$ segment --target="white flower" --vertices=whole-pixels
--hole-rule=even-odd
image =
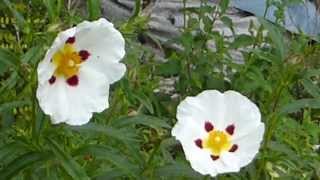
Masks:
[[[125,56],[125,42],[120,32],[115,29],[112,24],[103,18],[92,22],[85,21],[72,28],[60,33],[55,40],[52,46],[47,52],[45,58],[39,63],[38,70],[38,83],[37,96],[40,106],[45,113],[51,116],[52,124],[64,122],[71,125],[81,125],[87,123],[92,116],[92,112],[101,112],[108,107],[109,85],[120,79],[124,74],[126,70],[125,65],[118,62]]]
[[[218,174],[230,172],[238,172],[240,168],[250,163],[258,152],[264,133],[264,125],[260,120],[260,112],[256,105],[247,98],[239,93],[234,91],[228,91],[224,93],[214,90],[207,90],[195,97],[188,97],[179,104],[177,111],[177,117],[178,121],[172,131],[172,135],[181,142],[187,160],[189,160],[193,169],[204,175],[208,174],[214,177]]]

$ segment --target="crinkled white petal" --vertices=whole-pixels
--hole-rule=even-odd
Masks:
[[[76,31],[76,40],[75,45],[78,50],[87,50],[90,54],[89,59],[83,64],[96,69],[102,73],[106,75],[110,83],[112,83],[120,79],[124,74],[126,69],[125,65],[118,63],[125,55],[125,42],[120,32],[115,29],[111,23],[106,20],[102,18],[94,22],[84,22],[78,25]]]
[[[85,66],[80,69],[79,76],[79,83],[77,87],[67,86],[67,92],[66,90],[69,106],[69,114],[68,112],[69,117],[66,123],[72,125],[81,125],[85,124],[89,121],[92,116],[92,112],[101,112],[109,106],[108,102],[109,90],[109,86],[108,81],[105,76],[100,73],[96,72],[95,69],[91,69]]]
[[[234,153],[235,156],[239,157],[239,162],[241,167],[246,165],[249,164],[258,152],[260,147],[261,142],[263,139],[264,132],[265,128],[263,123],[259,123],[261,124],[245,136],[240,137],[233,140],[233,143],[238,145],[239,147],[237,151],[235,152]]]
[[[121,34],[115,29],[111,23],[104,19],[100,19],[92,22],[85,21],[75,27],[59,33],[52,46],[47,52],[45,58],[38,64],[38,83],[37,96],[40,106],[45,113],[51,116],[53,124],[64,122],[71,125],[81,125],[87,123],[95,112],[101,112],[108,107],[109,86],[113,83],[121,78],[125,73],[126,69],[125,65],[119,62],[125,56],[125,43]],[[80,68],[77,75],[79,80],[78,85],[74,86],[67,85],[65,77],[56,77],[56,81],[52,84],[47,81],[54,75],[55,67],[51,60],[53,56],[59,49],[63,47],[69,37],[75,37],[74,48],[78,51],[85,50],[90,53],[90,57],[80,64]]]
[[[234,91],[228,91],[224,93],[214,90],[207,90],[194,97],[188,97],[180,103],[177,109],[177,123],[172,130],[172,134],[182,144],[186,159],[190,161],[192,168],[204,175],[216,176],[217,174],[231,172],[238,172],[241,167],[245,166],[253,160],[259,149],[264,133],[264,125],[260,120],[260,112],[256,105],[243,95]],[[223,152],[220,156],[218,160],[213,161],[210,156],[210,152],[206,149],[201,149],[195,145],[195,140],[202,139],[207,136],[204,126],[207,121],[211,122],[214,126],[215,129],[224,131],[226,127],[233,124],[236,128],[232,137],[232,144],[238,144],[238,149],[234,152]]]
[[[244,136],[251,132],[253,130],[255,130],[262,124],[260,120],[261,118],[260,112],[257,106],[253,103],[246,97],[237,92],[233,91],[228,91],[224,93],[224,94],[225,109],[227,109],[227,113],[225,113],[225,117],[224,126],[225,127],[231,124],[234,124],[236,128],[235,131],[233,138],[236,138]]]
[[[37,92],[37,96],[40,105],[46,114],[50,115],[52,118],[52,122],[56,124],[57,123],[65,122],[71,125],[82,125],[88,122],[92,116],[92,112],[100,112],[109,107],[108,106],[109,85],[105,76],[89,68],[85,67],[81,68],[78,76],[79,78],[79,84],[75,87],[66,85],[65,78],[57,78],[56,82],[52,84],[47,83],[43,85],[39,85]]]
[[[198,96],[194,97],[188,97],[183,101],[180,104],[177,109],[177,119],[180,121],[195,121],[195,125],[196,124],[203,130],[203,126],[206,121],[208,121],[212,123],[217,128],[223,128],[225,111],[224,106],[220,105],[223,104],[223,94],[218,91],[211,90],[213,91],[205,91],[199,94]]]

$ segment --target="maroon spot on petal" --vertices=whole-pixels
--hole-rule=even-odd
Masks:
[[[219,156],[217,156],[211,155],[211,159],[215,161],[215,160],[219,159]]]
[[[51,76],[51,78],[47,81],[51,84],[55,83],[56,79],[56,77],[55,76]]]
[[[81,50],[80,52],[79,50],[79,55],[80,55],[82,60],[84,61],[87,60],[90,55],[90,53],[86,50]]]
[[[234,133],[235,127],[232,123],[232,125],[230,125],[225,129],[228,134],[233,135]]]
[[[202,149],[203,148],[202,144],[202,140],[200,139],[198,139],[194,141],[197,146]]]
[[[238,149],[238,145],[236,144],[232,144],[234,145],[230,148],[229,152],[234,152]]]
[[[78,76],[76,75],[73,76],[67,79],[67,83],[71,86],[77,86],[79,81]]]
[[[205,122],[205,130],[208,132],[212,131],[214,128],[214,126],[209,122]]]
[[[69,37],[66,41],[66,43],[73,44],[75,41],[75,37],[73,36],[74,37]]]

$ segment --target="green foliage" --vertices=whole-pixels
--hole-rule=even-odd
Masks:
[[[261,26],[252,25],[250,29],[251,35],[237,35],[234,31],[233,22],[225,14],[230,1],[221,1],[219,5],[214,7],[207,5],[206,1],[202,1],[200,8],[184,8],[186,23],[179,36],[166,43],[179,49],[164,48],[166,62],[159,61],[151,49],[139,43],[139,34],[148,35],[147,23],[149,18],[141,16],[142,1],[137,0],[133,16],[126,22],[116,25],[124,35],[126,40],[126,56],[123,60],[128,70],[124,78],[112,86],[109,109],[95,115],[88,124],[78,127],[51,124],[48,116],[44,115],[37,103],[35,92],[37,85],[36,69],[45,52],[50,46],[57,33],[86,19],[93,20],[101,16],[99,0],[90,0],[80,6],[61,0],[52,0],[14,1],[4,0],[4,6],[0,6],[1,16],[9,18],[8,22],[2,23],[0,18],[0,33],[10,33],[14,38],[4,39],[5,43],[11,44],[13,48],[0,48],[0,179],[189,179],[211,179],[195,172],[186,160],[181,146],[171,135],[170,131],[175,122],[176,108],[179,102],[187,96],[195,95],[206,89],[228,90],[233,89],[245,94],[259,106],[266,129],[264,141],[259,154],[253,162],[238,173],[219,175],[218,179],[320,179],[320,157],[316,145],[320,145],[320,66],[319,62],[320,44],[312,41],[303,35],[285,36],[286,31],[277,24],[272,24],[263,19],[259,19]],[[212,30],[217,20],[221,20],[233,33],[234,37],[228,40],[219,32]],[[281,23],[281,11],[290,1],[267,1],[271,4],[279,6],[278,17]],[[163,90],[162,81],[171,77],[173,92]],[[231,53],[236,50],[241,52],[243,62],[236,62]],[[210,46],[214,42],[215,47]]]

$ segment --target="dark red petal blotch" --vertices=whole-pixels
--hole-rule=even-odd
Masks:
[[[76,75],[73,76],[67,79],[67,83],[71,86],[77,86],[79,82],[78,76]]]
[[[55,83],[56,79],[56,77],[54,76],[50,76],[52,77],[48,80],[49,84],[51,84]]]
[[[66,43],[73,44],[75,41],[75,37],[73,36],[74,37],[69,37],[66,41]]]
[[[80,53],[79,54],[81,58],[83,61],[87,60],[90,55],[90,53],[86,50],[82,50],[78,52]]]
[[[215,161],[215,160],[219,159],[219,156],[217,156],[211,155],[211,159]]]
[[[228,134],[233,135],[234,133],[235,127],[232,123],[232,125],[230,125],[225,129]]]
[[[212,131],[214,128],[215,127],[211,124],[213,123],[207,122],[205,122],[205,130],[208,132]]]
[[[199,148],[203,148],[202,144],[202,140],[200,139],[198,139],[194,141],[197,147],[198,146]]]
[[[234,152],[238,149],[238,145],[236,144],[235,144],[230,148],[229,152]]]

